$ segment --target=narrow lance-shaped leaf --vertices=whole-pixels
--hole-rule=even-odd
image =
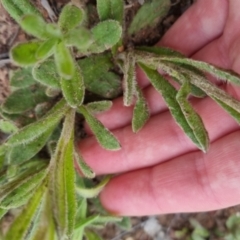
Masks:
[[[50,35],[46,30],[47,23],[46,25],[46,23],[42,17],[35,15],[24,15],[20,22],[20,25],[25,32],[39,39],[44,40],[48,39]]]
[[[107,20],[99,23],[94,27],[91,29],[93,37],[93,41],[94,41],[90,46],[88,50],[91,53],[99,53],[103,52],[108,49],[109,49],[115,45],[120,40],[122,33],[122,29],[118,21],[112,20]]]
[[[85,106],[80,106],[78,109],[79,112],[83,114],[89,126],[95,135],[97,139],[97,140],[102,147],[109,150],[119,150],[121,147],[118,141],[111,132],[104,127],[102,123],[93,116]]]
[[[141,63],[139,63],[139,65],[143,71],[144,71],[147,76],[149,80],[157,91],[161,94],[169,108],[170,111],[175,120],[178,124],[183,130],[190,139],[198,146],[199,143],[194,134],[193,131],[186,120],[186,119],[176,99],[177,91],[168,81],[159,74],[157,70],[153,70]]]
[[[176,98],[187,121],[189,125],[192,129],[195,136],[199,143],[198,146],[202,151],[207,152],[209,145],[209,139],[208,134],[200,117],[195,111],[187,99],[189,92],[190,94],[191,89],[190,84],[187,79],[186,80],[181,87],[178,93],[177,94]]]
[[[75,108],[82,104],[82,103],[84,99],[85,90],[84,85],[83,78],[80,67],[76,65],[75,66],[75,71],[73,77],[69,80],[67,80],[63,78],[61,78],[61,87],[63,95],[69,105],[73,108]]]
[[[80,24],[82,22],[84,14],[83,15],[83,10],[74,5],[70,4],[67,4],[62,10],[60,14],[58,24],[62,31],[64,33],[74,28]]]
[[[24,240],[31,236],[36,227],[39,214],[41,210],[44,194],[46,190],[46,182],[43,182],[37,190],[35,191],[33,196],[29,201],[28,205],[24,208],[22,212],[15,220],[8,231],[5,237],[5,240],[14,240],[12,239]]]
[[[88,217],[81,220],[80,222],[76,223],[75,228],[75,230],[79,230],[79,228],[82,228],[83,229],[87,227],[92,226],[90,225],[99,218],[99,215],[95,215]]]
[[[48,59],[36,65],[35,65],[32,71],[33,76],[35,80],[44,85],[47,86],[57,89],[61,88],[60,87],[60,77],[57,73],[57,71],[55,63],[53,59]]]
[[[105,186],[109,181],[111,177],[112,176],[106,176],[98,185],[92,188],[86,188],[81,186],[77,186],[76,189],[78,195],[84,198],[91,198],[95,197],[102,191]]]
[[[51,199],[55,221],[57,224],[59,238],[63,239],[68,237],[70,240],[74,229],[75,221],[76,207],[75,184],[74,157],[73,155],[74,151],[73,136],[74,129],[75,111],[71,109],[66,116],[64,123],[62,132],[59,140],[57,146],[56,150],[50,162],[51,166],[50,175]]]
[[[49,111],[47,115],[46,115],[41,119],[23,128],[18,132],[12,135],[9,139],[7,143],[7,145],[11,146],[11,147],[23,144],[27,144],[27,143],[32,141],[37,138],[45,132],[52,128],[54,126],[56,126],[61,119],[65,114],[69,108],[64,100],[61,100]]]
[[[226,70],[220,68],[204,62],[191,59],[187,58],[176,58],[178,57],[169,58],[165,57],[161,60],[163,60],[174,63],[184,64],[192,66],[203,71],[211,74],[217,78],[220,79],[229,81],[239,85],[240,83],[240,76],[236,73],[232,71]]]
[[[55,127],[55,126],[51,128],[50,128],[36,139],[28,143],[24,144],[24,152],[22,145],[14,146],[9,152],[7,156],[8,162],[10,164],[17,164],[30,159],[36,155],[44,146],[52,133]]]
[[[59,75],[64,78],[69,80],[70,79],[74,76],[75,68],[75,66],[73,58],[69,49],[65,46],[63,42],[61,42],[57,44],[55,48],[55,61]]]
[[[18,22],[20,22],[21,18],[26,14],[40,15],[40,14],[36,7],[33,6],[29,0],[1,0],[1,4],[2,3],[4,7],[11,16],[12,17]]]
[[[77,166],[81,171],[84,176],[85,177],[90,178],[94,178],[96,174],[93,171],[87,164],[84,160],[80,153],[75,150],[74,155]]]
[[[125,55],[125,62],[123,67],[124,77],[123,82],[124,88],[124,92],[123,101],[125,106],[129,106],[132,104],[134,96],[136,92],[136,84],[135,65],[135,60],[134,56],[132,52],[130,52]]]
[[[43,169],[35,170],[35,172],[33,172],[34,169],[27,171],[12,181],[3,185],[0,189],[0,207],[5,209],[9,209],[18,207],[26,203],[26,202],[34,193],[34,189],[39,186],[45,177],[46,177],[47,171],[46,167]]]
[[[112,101],[104,100],[101,101],[91,102],[86,105],[87,109],[93,114],[99,113],[101,112],[108,111],[112,106]]]
[[[36,54],[39,48],[42,44],[42,42],[40,41],[29,41],[31,42],[21,43],[18,44],[12,48],[10,54],[13,61],[20,66],[29,66],[33,65],[38,62],[39,59],[36,56]]]
[[[133,111],[132,126],[133,132],[138,132],[144,125],[147,121],[150,115],[148,105],[145,98],[144,97],[142,92],[138,86],[137,87],[137,91],[136,89],[137,95],[137,101]]]

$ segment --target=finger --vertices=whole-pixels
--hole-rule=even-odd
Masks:
[[[133,133],[130,126],[117,130],[113,131],[114,135],[119,139],[122,149],[118,151],[109,151],[102,149],[96,141],[94,137],[90,137],[80,142],[79,145],[81,153],[86,161],[93,169],[98,174],[115,173],[132,170],[149,166],[162,162],[196,149],[195,145],[191,141],[183,132],[173,119],[169,112],[165,112],[151,118],[138,134]],[[223,136],[234,130],[239,129],[238,124],[221,108],[213,101],[208,98],[193,103],[195,108],[202,118],[205,126],[209,133],[211,141]]]
[[[221,35],[226,21],[228,8],[228,1],[224,0],[225,1],[214,0],[210,1],[202,0],[198,0],[195,4],[186,11],[170,29],[161,40],[159,44],[165,46],[172,48],[179,51],[188,56],[191,55],[202,47],[209,42]]]
[[[212,144],[211,150],[207,155],[199,151],[190,153],[150,168],[139,170],[121,175],[113,178],[103,191],[101,195],[101,200],[106,209],[119,215],[138,216],[169,213],[186,212],[207,211],[224,208],[239,204],[240,194],[240,177],[239,173],[240,165],[240,154],[239,150],[240,138],[240,130],[218,140]]]

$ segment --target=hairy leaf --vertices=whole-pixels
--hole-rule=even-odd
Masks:
[[[36,227],[37,221],[41,210],[44,194],[46,190],[46,183],[44,182],[35,192],[33,196],[29,201],[28,205],[24,208],[22,212],[15,220],[8,231],[6,235],[5,240],[14,240],[12,239],[24,240],[32,234]]]
[[[178,93],[177,94],[176,98],[187,121],[189,125],[192,129],[195,136],[198,141],[198,146],[203,152],[207,152],[209,145],[209,137],[201,118],[200,117],[195,111],[194,109],[188,101],[187,98],[191,90],[191,86],[187,80],[181,87]]]
[[[93,37],[93,41],[94,41],[90,46],[88,50],[91,53],[99,53],[103,52],[108,49],[109,49],[115,45],[120,39],[122,34],[122,29],[118,21],[112,20],[106,20],[99,23],[94,27],[91,29]]]
[[[77,186],[76,189],[78,195],[84,198],[91,198],[95,197],[102,191],[105,186],[109,181],[111,177],[110,176],[106,176],[98,185],[92,188],[88,188],[80,186]]]
[[[130,34],[134,34],[146,27],[153,27],[158,23],[159,19],[165,17],[171,6],[171,1],[169,0],[152,0],[151,2],[147,2],[143,4],[141,8],[138,11],[129,27],[128,32]]]
[[[143,94],[138,86],[136,90],[137,94],[137,100],[136,104],[134,108],[132,122],[132,128],[135,133],[139,131],[144,125],[147,121],[150,115],[148,105],[145,98],[144,98]]]
[[[81,171],[84,176],[85,177],[90,178],[94,178],[96,175],[93,171],[87,164],[84,160],[80,153],[77,151],[74,152],[75,161],[77,165],[77,166]]]
[[[84,97],[85,91],[83,79],[80,67],[76,65],[75,68],[75,72],[73,76],[70,80],[65,80],[67,79],[61,78],[60,84],[61,82],[61,87],[63,95],[69,105],[73,108],[75,108],[82,104]]]
[[[18,132],[12,135],[9,139],[7,143],[7,145],[11,146],[12,147],[17,146],[22,144],[26,144],[34,140],[50,129],[58,124],[61,119],[65,114],[69,108],[64,100],[61,100],[48,112],[49,113],[39,120],[23,128]]]
[[[81,51],[81,50],[85,51],[90,45],[93,41],[91,32],[87,29],[83,27],[81,27],[73,29],[67,33],[64,37],[64,39],[65,43],[69,46],[73,46],[77,48]]]
[[[12,48],[10,54],[13,61],[20,66],[29,66],[33,65],[38,62],[39,59],[37,58],[36,54],[39,48],[42,44],[42,42],[38,41],[29,41],[31,42],[21,43],[18,44]]]
[[[25,88],[35,84],[36,83],[33,77],[31,71],[32,73],[32,68],[22,68],[15,71],[11,71],[10,74],[10,84],[12,87],[21,88]]]
[[[123,68],[124,76],[123,82],[124,88],[124,92],[123,101],[125,106],[129,106],[132,104],[134,96],[136,93],[136,84],[135,65],[135,60],[133,52],[129,52],[125,57],[125,60]]]
[[[195,136],[192,129],[189,125],[178,103],[176,99],[177,91],[170,83],[159,74],[157,70],[153,70],[144,65],[140,63],[138,64],[145,73],[152,84],[157,91],[161,94],[169,108],[170,111],[175,120],[189,138],[190,138],[198,147],[199,143]]]
[[[119,150],[121,147],[118,141],[111,132],[104,127],[102,123],[93,116],[85,106],[81,106],[78,108],[79,112],[83,114],[89,126],[95,135],[97,140],[102,147],[109,150]]]
[[[54,48],[56,44],[57,44],[59,40],[55,38],[49,38],[49,39],[42,43],[42,44],[39,48],[36,53],[36,56],[37,58],[42,60],[51,56],[54,52]]]
[[[74,66],[74,61],[70,51],[64,44],[65,43],[61,42],[57,44],[55,50],[55,61],[59,75],[64,78],[69,80],[70,79],[74,76],[75,69]]]
[[[123,20],[124,8],[124,1],[120,0],[97,0],[97,9],[100,20],[103,21],[108,19],[112,19],[117,21],[122,25]]]
[[[55,63],[53,59],[48,59],[36,65],[35,65],[32,72],[34,79],[40,83],[46,86],[47,86],[57,89],[61,88],[60,87],[60,78],[58,74],[57,75],[57,71]]]
[[[37,15],[24,15],[20,22],[20,25],[25,32],[33,36],[42,40],[44,40],[48,39],[50,34],[46,31],[46,25],[47,25],[43,18]]]
[[[102,112],[109,110],[112,106],[112,101],[104,100],[101,101],[91,102],[86,105],[87,109],[93,114],[99,113]]]
[[[51,194],[51,200],[54,213],[54,219],[57,224],[58,228],[58,232],[59,238],[63,239],[64,237],[70,239],[74,229],[75,221],[76,207],[75,184],[74,158],[73,154],[74,148],[73,139],[75,112],[74,110],[70,110],[66,116],[64,123],[62,132],[56,148],[56,150],[51,160],[50,180]]]
[[[74,5],[70,4],[66,4],[68,5],[65,5],[60,14],[58,24],[61,30],[65,33],[79,25],[82,22],[83,18],[83,10]]]
[[[4,7],[11,16],[12,17],[19,23],[24,14],[30,14],[37,15],[41,16],[39,12],[36,7],[33,6],[29,0],[1,0],[1,4],[2,3]]]
[[[19,129],[17,127],[13,122],[1,119],[0,120],[0,131],[5,132],[3,133],[10,134],[15,132]]]
[[[78,63],[82,71],[83,76],[84,78],[84,82],[86,89],[93,93],[97,94],[105,98],[114,98],[118,96],[121,92],[121,77],[109,70],[114,67],[111,59],[109,55],[105,54],[100,54],[102,55],[97,55],[91,56],[87,58],[79,60]]]
[[[19,89],[13,92],[6,100],[2,106],[2,110],[5,112],[12,114],[21,113],[29,110],[33,108],[37,103],[41,103],[46,101],[49,99],[48,98],[45,94],[45,93],[44,89],[40,89],[42,88],[32,90],[28,88],[22,88],[24,89]]]

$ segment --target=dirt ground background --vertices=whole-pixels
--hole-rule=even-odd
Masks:
[[[236,240],[240,239],[240,235],[236,238],[230,238],[231,231],[227,228],[226,223],[227,219],[231,216],[239,216],[240,212],[240,205],[227,209],[209,212],[185,214],[187,213],[174,214],[137,218],[131,218],[132,226],[130,230],[122,230],[113,225],[109,225],[100,232],[104,240],[109,240],[173,240],[177,239],[210,240]],[[0,103],[5,99],[10,90],[8,85],[9,75],[9,70],[15,67],[10,64],[10,62],[8,53],[10,48],[17,42],[26,40],[28,38],[8,15],[0,4]],[[193,2],[189,0],[179,0],[177,1],[172,1],[172,6],[167,16],[162,21],[158,23],[156,27],[150,31],[144,31],[139,36],[132,39],[135,44],[144,43],[150,45],[156,43],[167,30],[177,19]],[[60,1],[49,0],[50,4],[55,13],[56,17],[61,8],[69,0],[58,0]],[[128,11],[129,16],[134,15],[140,6],[139,1],[130,0],[126,1],[130,7]],[[8,225],[11,220],[11,214],[2,220],[2,226]],[[49,13],[42,8],[40,0],[34,2],[42,9],[42,10],[46,18],[49,18]],[[205,231],[205,236],[197,237],[193,234],[196,229],[203,232],[200,235]]]

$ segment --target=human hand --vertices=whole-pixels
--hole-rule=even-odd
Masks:
[[[109,211],[121,215],[135,216],[168,213],[205,211],[223,208],[238,204],[240,200],[240,129],[238,124],[210,98],[198,99],[192,99],[192,104],[202,118],[210,137],[211,145],[207,155],[198,150],[174,121],[161,97],[150,85],[144,74],[138,68],[137,73],[138,80],[148,101],[151,113],[151,118],[139,133],[134,134],[131,129],[132,108],[123,107],[121,98],[115,100],[111,110],[98,116],[99,120],[114,133],[121,143],[122,149],[115,152],[104,150],[99,146],[94,137],[90,137],[80,142],[80,149],[84,158],[97,174],[119,173],[119,175],[113,178],[100,195],[103,204]],[[221,67],[234,70],[240,74],[240,31],[239,27],[240,17],[239,11],[240,5],[239,0],[198,0],[177,22],[166,34],[158,44],[170,47],[179,51],[190,57],[211,63]],[[221,87],[240,100],[240,91],[239,87],[221,83]]]

